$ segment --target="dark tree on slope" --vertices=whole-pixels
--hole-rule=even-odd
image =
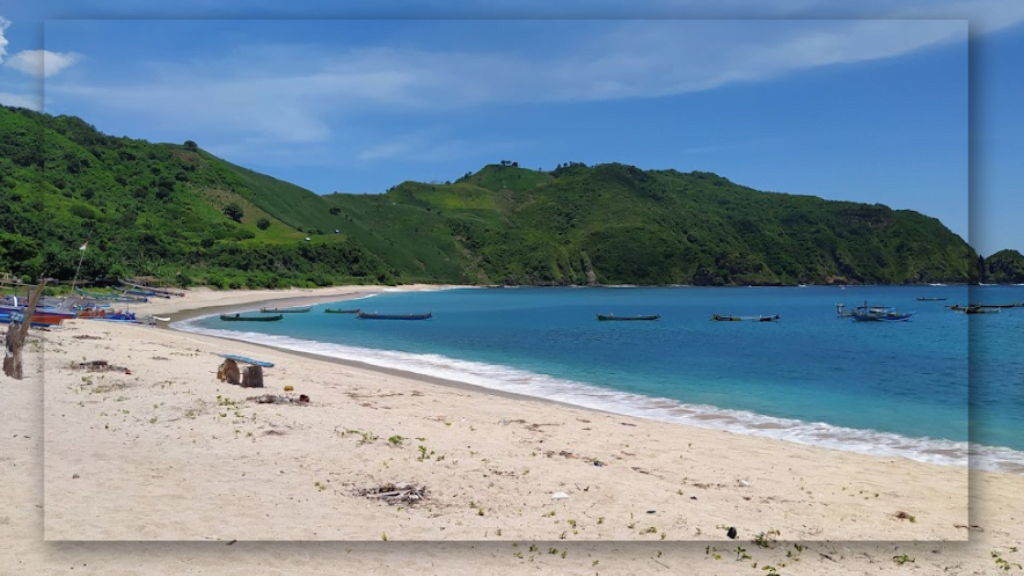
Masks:
[[[240,205],[234,202],[232,202],[223,208],[223,213],[230,218],[236,222],[240,222],[244,214],[242,209]]]

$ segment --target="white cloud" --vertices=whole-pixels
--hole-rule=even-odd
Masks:
[[[954,20],[792,21],[683,21],[595,21],[532,23],[530,29],[548,33],[544,51],[533,49],[530,42],[462,51],[380,47],[341,50],[309,45],[270,45],[238,49],[223,58],[161,65],[158,69],[129,75],[145,81],[118,84],[86,85],[47,81],[47,93],[88,100],[121,114],[136,113],[152,123],[183,130],[219,133],[257,145],[261,142],[310,143],[329,140],[336,120],[412,111],[454,111],[467,106],[509,103],[591,101],[666,96],[716,88],[730,83],[764,81],[801,70],[894,57],[928,47],[967,39],[967,22]],[[366,160],[408,153],[413,143],[398,141],[365,147],[357,156]]]
[[[36,95],[9,93],[11,92],[0,92],[0,104],[8,106],[25,108],[37,111],[42,111],[43,107],[42,98]]]
[[[63,53],[44,50],[24,50],[15,54],[8,59],[5,65],[36,77],[50,77],[80,61],[82,57],[79,53],[69,52]]]
[[[6,39],[5,34],[6,29],[10,26],[11,22],[0,16],[0,63],[2,63],[3,59],[7,52],[6,47],[9,41]]]

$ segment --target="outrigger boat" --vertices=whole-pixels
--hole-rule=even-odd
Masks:
[[[93,292],[88,291],[75,287],[73,289],[75,293],[85,296],[91,299],[105,301],[130,302],[139,302],[144,303],[149,301],[145,296],[136,296],[121,294],[117,294]]]
[[[311,312],[312,306],[307,306],[303,307],[281,308],[260,308],[260,313],[274,313],[278,314],[285,313],[306,313]]]
[[[951,306],[950,308],[952,311],[964,314],[988,314],[999,313],[1002,309],[999,307],[991,307],[987,308],[976,305],[970,305],[965,307],[959,306]]]
[[[739,316],[714,314],[710,319],[712,321],[743,321],[766,322],[771,322],[780,320],[780,315],[772,315],[766,316],[762,315],[756,316]]]
[[[361,311],[359,308],[353,309],[334,309],[328,308],[324,310],[325,313],[342,314],[357,314]]]
[[[623,316],[616,316],[611,313],[607,314],[597,314],[596,316],[598,321],[652,321],[660,319],[660,315],[645,315]]]
[[[383,314],[359,312],[357,318],[362,319],[395,320],[424,320],[432,317],[432,313],[418,314]]]
[[[262,322],[268,322],[279,321],[283,319],[283,314],[278,314],[274,316],[242,316],[238,313],[234,314],[221,314],[219,318],[223,321],[239,321]]]
[[[125,286],[142,291],[150,291],[159,296],[166,297],[176,296],[179,297],[184,297],[186,293],[171,290],[134,283],[121,279],[120,278],[120,283]]]
[[[892,311],[895,311],[895,307],[878,305],[870,306],[865,303],[864,305],[855,307],[851,310],[847,310],[844,303],[837,303],[836,308],[838,317],[843,318],[852,317],[856,314],[880,314]]]

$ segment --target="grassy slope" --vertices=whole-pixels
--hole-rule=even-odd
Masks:
[[[401,183],[382,195],[316,194],[297,186],[236,166],[195,148],[104,136],[77,118],[53,117],[0,107],[0,202],[11,208],[0,214],[0,267],[20,273],[70,276],[82,238],[92,239],[84,274],[135,273],[162,275],[182,267],[223,284],[273,285],[283,280],[313,283],[341,281],[466,282],[527,284],[602,283],[790,284],[800,282],[966,282],[977,277],[977,255],[936,220],[910,211],[751,190],[708,172],[646,171],[619,164],[562,166],[550,173],[491,164],[450,184]],[[222,211],[233,202],[245,213],[240,222],[231,221]],[[265,231],[256,226],[264,218],[271,224]]]

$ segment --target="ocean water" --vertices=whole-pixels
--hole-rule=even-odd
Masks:
[[[1019,338],[1024,332],[1024,308],[1004,309],[998,314],[967,316],[949,311],[945,305],[971,302],[998,303],[1024,301],[1024,287],[919,286],[915,287],[810,287],[802,288],[757,287],[729,288],[670,287],[461,289],[411,293],[391,292],[353,301],[315,306],[310,314],[290,314],[278,323],[223,323],[215,316],[175,323],[174,327],[409,371],[619,413],[874,454],[906,457],[923,461],[1024,473],[1024,359],[1020,358]],[[837,317],[835,306],[839,301],[850,307],[860,304],[887,305],[917,313],[910,322],[860,323]],[[326,307],[357,307],[382,313],[434,313],[427,321],[374,321],[323,312]],[[662,315],[655,322],[597,322],[596,313]],[[780,315],[779,322],[711,322],[712,313],[743,316]],[[916,301],[917,297],[948,298],[944,301]]]

